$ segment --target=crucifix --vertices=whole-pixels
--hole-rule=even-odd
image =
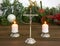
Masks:
[[[30,9],[30,17],[29,15],[30,21],[30,31],[29,38],[26,38],[28,39],[24,42],[28,44],[32,44],[36,43],[35,39],[31,37],[33,36],[30,34],[32,34],[31,30],[32,31],[31,27],[32,21],[31,10],[31,6]]]

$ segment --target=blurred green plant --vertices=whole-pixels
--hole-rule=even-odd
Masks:
[[[17,20],[19,23],[22,22],[22,15],[24,11],[24,8],[23,6],[22,3],[18,2],[18,0],[14,0],[14,3],[12,5],[9,0],[3,0],[3,3],[1,4],[2,7],[1,8],[2,11],[3,11],[2,18],[1,18],[2,20],[1,20],[1,23],[4,23],[5,24],[4,22],[8,22],[7,17],[9,14],[14,14],[16,16]],[[6,24],[7,24],[7,23]]]

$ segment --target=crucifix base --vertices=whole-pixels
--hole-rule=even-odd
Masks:
[[[28,39],[24,42],[28,44],[33,44],[37,42],[32,38],[26,38]]]

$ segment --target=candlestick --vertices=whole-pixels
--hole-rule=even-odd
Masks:
[[[49,37],[50,37],[49,31],[49,27],[47,23],[46,24],[46,20],[42,26],[42,32],[41,36],[44,37],[48,38]]]
[[[13,25],[12,23],[12,28],[11,35],[9,36],[14,37],[19,37],[18,28],[18,23],[17,25],[15,20]]]

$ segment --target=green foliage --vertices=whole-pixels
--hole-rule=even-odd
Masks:
[[[2,14],[2,20],[1,20],[1,23],[4,23],[5,24],[4,22],[8,22],[7,17],[9,14],[14,14],[16,17],[18,22],[23,19],[21,19],[22,18],[22,15],[24,11],[24,8],[22,4],[24,5],[16,0],[14,0],[14,3],[13,4],[10,4],[9,0],[3,0],[3,3],[1,4],[2,7],[1,7],[1,10],[3,11],[3,14]],[[7,24],[7,23],[6,24]]]
[[[50,14],[53,15],[57,13],[57,12],[56,8],[52,7],[50,10]]]
[[[33,22],[40,22],[40,17],[38,16],[34,16],[32,19]]]
[[[14,14],[16,16],[18,23],[22,23],[23,21],[29,23],[29,17],[23,16],[23,13],[30,14],[30,7],[24,8],[22,4],[23,3],[18,2],[18,0],[14,0],[14,3],[12,4],[10,4],[9,0],[3,0],[3,4],[2,2],[1,7],[2,5],[1,10],[3,11],[2,18],[0,15],[0,24],[5,25],[9,25],[10,24],[7,19],[7,16],[10,14]],[[45,10],[44,8],[44,13],[40,13],[38,12],[40,8],[41,10],[42,8],[42,2],[40,2],[41,6],[39,9],[39,7],[34,5],[34,6],[31,7],[31,14],[38,14],[40,16],[36,17],[36,16],[32,18],[32,21],[35,22],[40,22],[41,18],[46,15],[53,15],[57,13],[60,13],[60,5],[59,8],[58,6],[59,10],[53,7],[49,9],[48,6]],[[52,22],[54,21],[48,18],[47,20],[50,22]]]
[[[3,0],[3,4],[1,4],[3,8],[4,7],[8,7],[10,4],[9,0]]]
[[[10,25],[12,23],[9,23],[7,19],[5,18],[7,17],[2,17],[1,15],[0,20],[0,24],[3,25]]]
[[[1,25],[1,20],[2,16],[0,16],[0,23]]]
[[[59,14],[60,12],[60,6],[59,8]]]
[[[35,6],[32,6],[31,9],[31,14],[37,14],[38,12],[39,7]],[[29,6],[26,10],[26,13],[29,14],[30,14],[30,8]]]
[[[45,14],[47,15],[50,14],[50,9],[47,7],[45,10]]]
[[[22,18],[25,23],[29,23],[30,20],[29,17],[25,16],[22,17],[24,18]]]

